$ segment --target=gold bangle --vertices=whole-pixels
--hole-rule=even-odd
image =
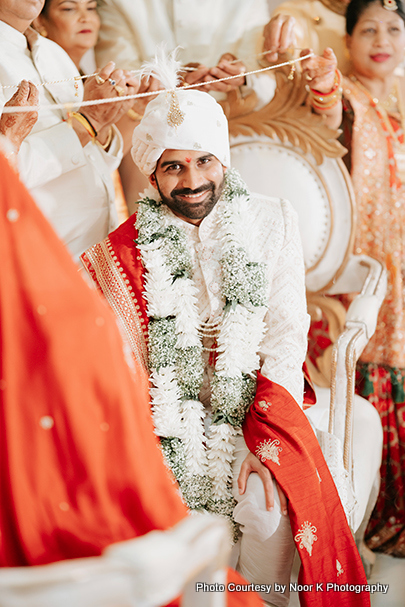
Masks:
[[[138,122],[142,120],[143,116],[131,108],[127,112],[128,117],[133,121]]]
[[[107,138],[107,141],[103,144],[96,140],[96,143],[104,150],[105,150],[110,146],[112,139],[113,135],[113,131],[112,126],[110,126]]]
[[[328,106],[323,106],[317,105],[317,103],[313,101],[311,105],[312,107],[313,108],[319,111],[325,111],[329,110],[333,108],[341,101],[341,97],[333,99]]]
[[[327,93],[323,93],[312,88],[307,85],[307,90],[309,94],[309,99],[313,108],[319,110],[327,110],[335,107],[342,97],[341,77],[340,72],[336,69],[335,74],[334,83],[332,89]]]
[[[88,119],[82,114],[78,112],[72,112],[68,114],[68,120],[72,118],[74,118],[84,127],[87,132],[92,138],[93,139],[97,136],[97,132],[92,125]]]

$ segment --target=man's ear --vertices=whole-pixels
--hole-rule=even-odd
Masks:
[[[156,179],[155,173],[152,173],[149,177],[149,181],[152,186],[156,189],[158,189]]]

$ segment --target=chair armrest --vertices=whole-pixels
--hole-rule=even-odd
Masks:
[[[379,310],[385,297],[387,282],[387,273],[382,263],[365,255],[358,256],[352,255],[347,267],[330,292],[337,293],[347,292],[347,286],[360,293],[353,301],[347,313],[345,328],[334,345],[332,357],[331,382],[331,397],[329,423],[329,432],[338,437],[343,446],[344,467],[348,472],[352,472],[352,450],[353,406],[355,387],[355,373],[357,360],[375,331]]]

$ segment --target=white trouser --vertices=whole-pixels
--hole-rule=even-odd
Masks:
[[[289,602],[289,589],[290,577],[295,550],[289,517],[282,515],[277,491],[274,482],[274,507],[272,511],[266,511],[264,490],[262,481],[257,473],[250,474],[247,483],[246,491],[243,495],[239,495],[237,481],[242,463],[249,452],[243,437],[239,435],[236,440],[235,459],[233,466],[233,490],[234,496],[238,503],[234,511],[234,518],[241,526],[242,536],[240,540],[239,555],[237,569],[250,583],[272,585],[271,593],[260,593],[265,602],[276,607],[286,607]],[[274,590],[274,584],[285,585],[286,588],[284,592]]]

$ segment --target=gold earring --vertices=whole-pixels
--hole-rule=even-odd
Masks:
[[[291,81],[294,80],[295,70],[296,68],[295,63],[291,62],[290,61],[290,65],[291,67],[290,72],[287,78]]]
[[[46,38],[48,35],[48,33],[45,27],[42,27],[39,31],[40,35]]]

